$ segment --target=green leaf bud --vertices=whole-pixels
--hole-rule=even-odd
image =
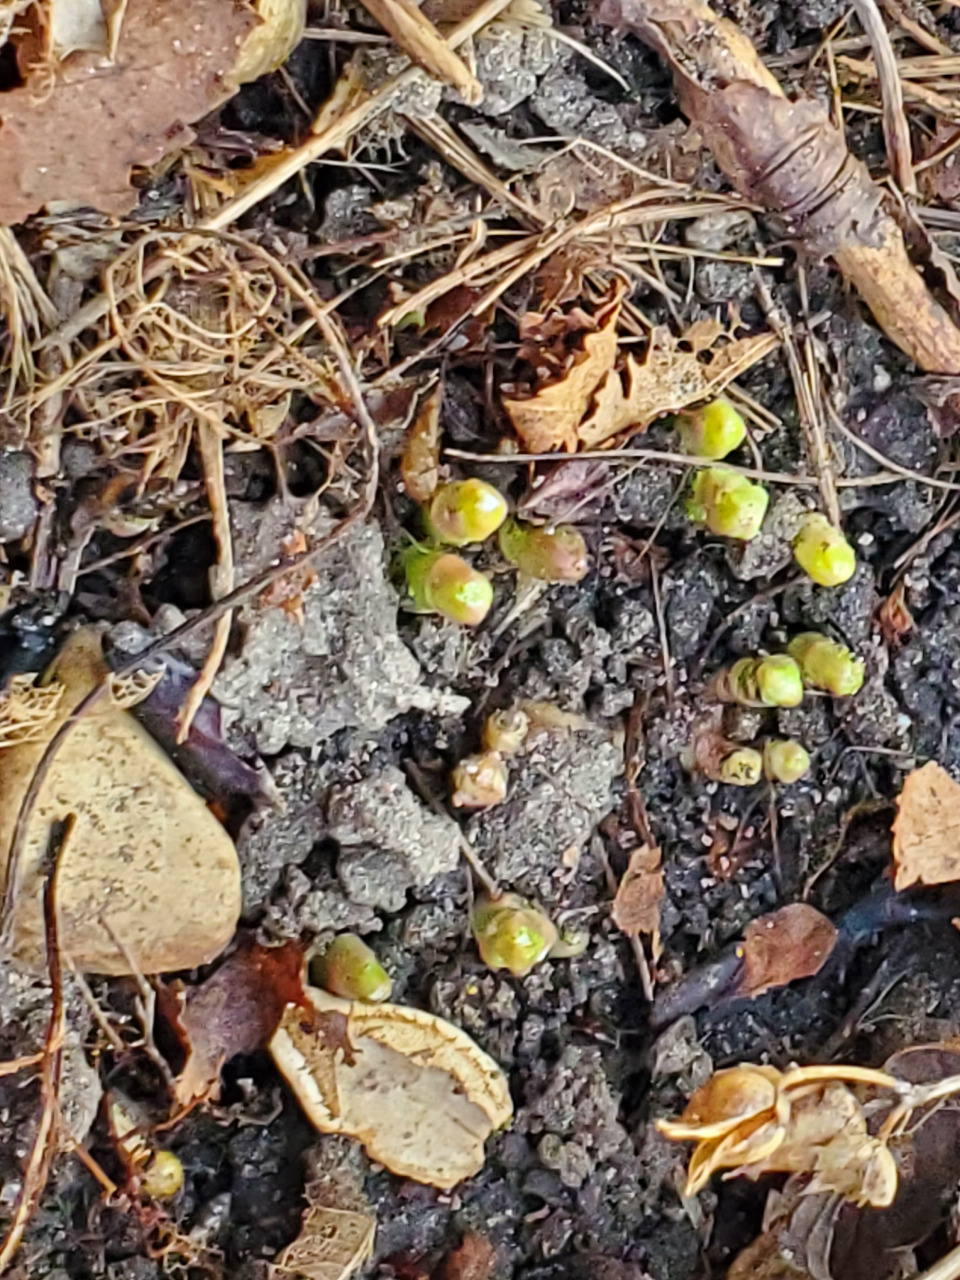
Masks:
[[[392,981],[369,946],[357,935],[347,933],[339,935],[309,963],[311,980],[330,993],[346,999],[378,1004],[388,999],[392,991]]]
[[[840,530],[834,527],[824,515],[815,512],[806,518],[793,543],[793,551],[796,561],[814,582],[821,586],[832,587],[846,583],[853,575],[856,568],[856,556],[853,548]]]
[[[523,977],[547,956],[557,941],[557,930],[549,918],[525,900],[514,894],[505,894],[496,899],[485,898],[478,901],[472,916],[472,928],[482,960],[492,969],[506,969],[517,977]]]
[[[732,751],[721,760],[719,771],[719,780],[729,785],[741,786],[745,787],[754,785],[759,782],[763,774],[763,759],[759,751],[748,747],[743,747]]]
[[[557,939],[549,953],[549,959],[564,959],[575,958],[583,954],[587,949],[590,939],[590,933],[589,928],[585,922],[572,920],[559,926]]]
[[[744,419],[728,399],[720,397],[705,405],[677,416],[677,425],[683,451],[694,456],[722,459],[742,444],[747,434]]]
[[[530,725],[530,718],[520,707],[492,712],[487,718],[482,729],[482,744],[485,750],[498,752],[501,756],[509,756],[517,753],[524,744]]]
[[[478,626],[488,613],[493,601],[493,587],[489,580],[457,555],[414,545],[403,554],[402,561],[409,591],[415,608],[422,612],[435,612],[461,625]]]
[[[803,682],[799,665],[794,658],[786,654],[777,654],[764,657],[749,657],[740,659],[716,677],[713,689],[720,700],[747,706],[769,707],[774,706],[790,707],[799,705],[803,696]]]
[[[798,635],[788,644],[788,652],[797,661],[805,685],[828,692],[835,696],[851,696],[860,690],[864,682],[865,662],[845,646],[820,633],[811,632]]]
[[[799,742],[793,740],[771,739],[765,744],[763,752],[763,764],[766,777],[772,781],[788,784],[795,782],[807,774],[811,763],[809,754]]]
[[[536,526],[509,519],[500,527],[498,538],[502,555],[521,572],[532,578],[552,583],[578,582],[586,575],[588,565],[586,544],[581,534],[572,526]]]
[[[140,1176],[140,1190],[147,1196],[157,1199],[173,1199],[184,1185],[184,1169],[181,1161],[173,1152],[162,1149],[153,1154]]]
[[[687,507],[688,516],[697,523],[703,523],[715,535],[749,541],[760,532],[770,497],[763,487],[734,471],[718,467],[701,469],[695,477]]]
[[[430,532],[438,541],[455,546],[461,546],[486,540],[503,524],[508,510],[506,501],[496,488],[482,480],[472,478],[467,480],[448,483],[438,487],[427,509],[427,520]]]

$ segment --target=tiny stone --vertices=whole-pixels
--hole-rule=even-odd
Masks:
[[[33,465],[28,455],[22,452],[0,452],[0,542],[14,541],[24,536],[32,526],[38,514],[39,506],[32,489]]]

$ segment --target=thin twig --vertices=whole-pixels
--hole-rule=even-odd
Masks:
[[[957,1280],[960,1275],[960,1245],[957,1245],[940,1259],[937,1263],[919,1276],[917,1280]]]
[[[503,891],[493,876],[487,871],[472,844],[458,827],[461,854],[492,900],[501,898]],[[404,766],[418,794],[425,803],[439,816],[449,819],[450,815],[433,793],[428,784],[423,772],[413,760],[406,759]]]
[[[910,196],[917,195],[917,185],[912,163],[912,150],[909,128],[904,109],[902,86],[895,55],[885,23],[875,0],[852,0],[853,6],[873,49],[883,106],[883,127],[890,173],[904,194]]]

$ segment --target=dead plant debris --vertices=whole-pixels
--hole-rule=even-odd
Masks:
[[[893,824],[893,855],[895,871],[895,887],[899,892],[915,884],[933,885],[960,880],[960,787],[940,765],[932,761],[907,775],[898,802],[898,812]]]
[[[806,903],[794,903],[752,921],[746,928],[740,950],[744,964],[743,973],[737,984],[737,994],[755,998],[766,991],[818,973],[831,954],[838,935],[836,926],[824,915]]]

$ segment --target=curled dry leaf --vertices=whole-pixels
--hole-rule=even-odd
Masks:
[[[298,1277],[302,1280],[348,1280],[372,1255],[377,1219],[371,1214],[313,1205],[304,1212],[300,1231],[296,1239],[284,1249],[270,1269],[271,1280],[279,1280],[284,1276]]]
[[[280,947],[263,947],[248,935],[243,937],[237,949],[213,975],[193,988],[176,982],[164,990],[161,1006],[187,1053],[186,1063],[176,1082],[175,1097],[180,1106],[188,1106],[195,1098],[217,1097],[221,1068],[234,1056],[264,1048],[270,1042],[288,1005],[309,1010],[301,979],[303,952],[297,944],[289,942]]]
[[[940,765],[932,761],[908,775],[898,800],[898,812],[893,824],[893,854],[896,890],[900,891],[916,883],[931,885],[960,880],[960,787]]]
[[[832,951],[838,935],[836,927],[826,916],[807,904],[795,903],[758,918],[746,927],[740,950],[744,964],[737,986],[737,994],[754,998],[765,991],[817,974]]]
[[[253,9],[230,0],[126,0],[112,58],[97,51],[78,51],[56,66],[45,65],[35,41],[25,40],[17,52],[26,83],[4,93],[0,140],[0,223],[18,223],[51,201],[67,201],[118,214],[135,207],[138,198],[129,181],[132,165],[152,165],[194,136],[188,126],[231,96],[236,88],[232,75],[244,37],[258,24]]]
[[[688,1167],[687,1195],[692,1195],[703,1188],[714,1173],[724,1168],[753,1177],[773,1171],[810,1174],[809,1192],[832,1191],[856,1203],[881,1207],[891,1204],[897,1190],[897,1165],[884,1140],[869,1133],[866,1116],[848,1081],[887,1089],[898,1083],[888,1074],[861,1068],[838,1066],[795,1068],[783,1074],[774,1067],[745,1065],[720,1071],[695,1092],[679,1121],[658,1121],[658,1127],[670,1140],[692,1140],[697,1143]]]
[[[373,1006],[346,1001],[311,987],[305,992],[319,1017],[334,1015],[345,1021],[345,1045],[335,1046],[297,1006],[288,1007],[269,1049],[311,1122],[321,1131],[357,1137],[371,1157],[401,1176],[448,1190],[480,1170],[484,1161],[484,1143],[491,1133],[511,1120],[512,1106],[507,1082],[499,1066],[459,1029],[430,1013],[393,1004]]]
[[[635,937],[642,933],[651,935],[654,958],[660,954],[659,930],[660,924],[660,906],[664,892],[664,881],[661,866],[661,850],[656,846],[644,843],[631,853],[628,866],[617,890],[612,909],[612,917],[617,927],[626,935]]]
[[[436,387],[425,400],[409,432],[400,466],[405,491],[415,502],[426,502],[431,498],[439,483],[440,450],[440,414],[443,392],[442,383],[438,383]]]

